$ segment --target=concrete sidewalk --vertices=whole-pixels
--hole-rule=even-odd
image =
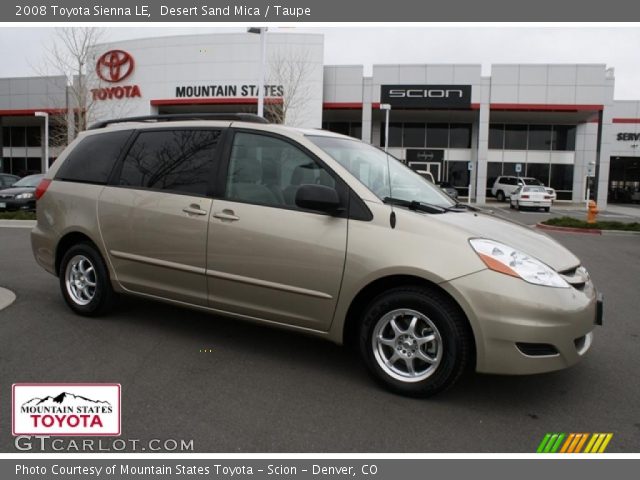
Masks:
[[[2,310],[10,305],[14,302],[16,298],[15,294],[11,291],[7,289],[0,287],[0,310]]]

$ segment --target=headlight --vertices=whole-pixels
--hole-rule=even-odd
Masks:
[[[23,193],[19,194],[16,195],[15,199],[27,199],[34,198],[34,193],[28,192],[27,193]]]
[[[495,241],[484,239],[471,239],[470,244],[489,269],[508,275],[520,278],[533,284],[561,288],[569,288],[570,286],[557,272],[538,260],[526,254],[501,243]]]

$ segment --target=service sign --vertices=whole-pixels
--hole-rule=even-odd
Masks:
[[[12,391],[12,413],[13,435],[86,436],[119,436],[121,431],[120,391],[120,384],[71,384],[67,383],[57,384],[14,384]]]
[[[468,109],[471,105],[471,85],[381,85],[381,103],[389,104],[394,108],[403,108],[407,109],[418,108],[439,108]]]

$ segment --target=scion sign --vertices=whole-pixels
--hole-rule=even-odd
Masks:
[[[471,104],[471,85],[381,85],[381,103],[387,103],[396,108],[469,108]]]

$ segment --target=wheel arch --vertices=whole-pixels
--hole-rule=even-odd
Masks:
[[[94,240],[84,233],[79,231],[72,231],[65,234],[57,243],[55,251],[55,262],[54,266],[56,275],[60,276],[60,268],[62,260],[66,252],[74,245],[81,243],[89,243],[102,255],[101,251]]]
[[[400,275],[396,274],[379,278],[371,282],[362,288],[356,295],[351,302],[348,308],[342,331],[342,339],[344,344],[351,347],[356,345],[358,331],[358,327],[362,319],[362,314],[370,302],[376,297],[389,289],[401,286],[417,286],[429,289],[440,294],[454,305],[459,311],[463,317],[468,328],[472,339],[472,346],[473,350],[472,355],[473,363],[472,368],[475,368],[475,362],[477,357],[476,340],[475,332],[465,311],[454,297],[448,292],[435,283],[418,276],[412,275]]]

